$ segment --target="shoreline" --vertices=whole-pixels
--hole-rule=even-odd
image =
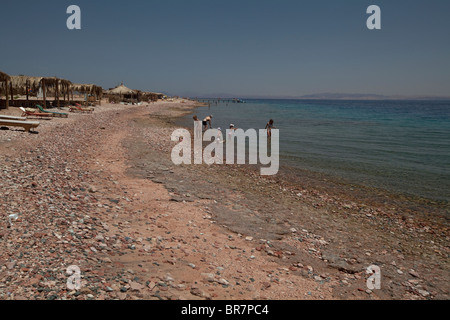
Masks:
[[[298,206],[295,202],[300,201],[296,196],[298,191],[303,192],[301,203],[302,207],[306,205],[315,210],[322,210],[327,211],[320,221],[324,222],[332,216],[336,214],[341,215],[340,222],[341,227],[351,220],[355,223],[354,232],[360,229],[361,224],[366,225],[370,229],[376,227],[383,233],[385,228],[390,230],[389,233],[396,233],[396,237],[387,241],[394,252],[393,257],[403,250],[412,253],[413,256],[419,254],[416,250],[416,245],[404,243],[402,238],[398,251],[392,244],[401,239],[404,232],[410,237],[423,237],[423,232],[428,232],[424,238],[432,239],[439,241],[442,252],[446,252],[448,235],[448,231],[447,222],[445,218],[435,225],[429,222],[436,221],[436,217],[425,214],[423,221],[412,215],[398,215],[400,208],[379,208],[364,204],[360,205],[346,199],[342,201],[334,199],[332,195],[314,190],[295,190],[295,186],[283,186],[284,182],[282,178],[261,178],[250,169],[249,166],[215,166],[211,167],[203,166],[194,166],[195,169],[183,167],[184,169],[197,171],[197,174],[210,177],[216,175],[220,176],[214,183],[215,187],[224,184],[226,185],[231,175],[240,177],[236,183],[225,187],[226,192],[247,189],[245,191],[253,189],[252,185],[256,185],[261,183],[261,181],[265,181],[271,191],[265,193],[258,190],[256,195],[250,195],[257,198],[257,202],[267,197],[271,197],[271,193],[276,189],[283,189],[288,190],[276,195],[286,199],[286,192],[289,197],[294,199],[294,204],[291,200],[291,208]],[[237,232],[245,233],[245,227],[234,221],[230,221],[225,218],[223,221],[232,224],[231,229]],[[333,262],[329,265],[345,270],[348,266],[346,259],[333,258],[338,262]],[[379,234],[375,234],[368,243],[377,242]],[[253,203],[252,202],[252,210],[264,210]],[[176,124],[176,117],[166,122],[171,125]],[[158,177],[158,182],[164,182],[164,177]],[[278,208],[281,202],[272,205],[273,208]],[[356,268],[349,267],[348,271],[354,272]],[[315,230],[320,230],[324,228],[311,226]],[[177,189],[169,182],[169,188]],[[413,242],[422,242],[425,240],[417,239]],[[270,189],[270,185],[275,183],[275,187]],[[434,261],[439,261],[442,257],[437,257]],[[379,260],[386,260],[387,257],[381,258],[380,256]],[[261,224],[263,229],[269,226]],[[220,214],[216,218],[221,219]],[[384,248],[381,252],[387,251]],[[344,237],[349,237],[348,233]],[[362,240],[365,236],[360,236]],[[202,189],[201,193],[206,192]],[[245,195],[250,198],[248,193]],[[368,248],[372,247],[369,243]],[[239,185],[245,185],[241,188]],[[333,236],[328,233],[327,236]]]
[[[282,160],[280,158],[280,170],[275,179],[289,183],[292,186],[301,186],[306,185],[310,188],[318,189],[320,192],[329,193],[333,196],[338,196],[348,201],[355,202],[369,202],[374,206],[384,207],[393,206],[397,207],[408,212],[408,216],[425,219],[431,219],[429,215],[435,215],[435,219],[443,226],[448,226],[450,214],[450,202],[443,200],[438,200],[403,192],[390,190],[377,187],[359,184],[345,179],[346,178],[331,175],[326,173],[317,172],[297,167],[292,164],[281,164]],[[173,118],[172,121],[176,124],[192,132],[192,128],[186,127],[184,118],[194,113],[185,113]],[[259,170],[259,166],[246,165],[246,169],[255,171]],[[204,106],[193,107],[192,111],[199,108],[206,107]],[[424,215],[424,210],[428,213]]]
[[[414,221],[398,219],[369,206],[365,207],[334,208],[331,197],[306,186],[300,192],[283,182],[260,177],[244,166],[173,166],[167,153],[175,143],[169,141],[177,114],[191,112],[191,103],[157,103],[148,107],[104,106],[92,116],[76,116],[68,120],[52,120],[40,134],[23,137],[26,143],[14,140],[6,143],[0,138],[0,148],[14,155],[22,154],[21,158],[2,159],[8,172],[16,172],[24,186],[17,186],[17,176],[9,173],[5,182],[34,195],[25,204],[18,200],[22,194],[10,193],[2,198],[11,213],[17,206],[25,215],[12,230],[4,221],[0,225],[0,242],[4,242],[0,256],[6,264],[0,273],[2,280],[14,275],[7,287],[18,296],[31,294],[35,299],[57,298],[96,299],[295,299],[448,299],[447,229],[435,230],[427,225],[417,226]],[[79,295],[67,291],[64,285],[64,270],[40,272],[34,265],[46,266],[45,255],[63,266],[78,260],[88,281],[86,290]],[[374,263],[381,266],[384,280],[382,291],[367,291],[365,269]],[[27,251],[25,246],[46,237],[47,245],[36,247],[32,257],[23,262],[16,255]],[[38,152],[47,155],[39,160],[40,171],[28,160]],[[25,175],[35,175],[36,186],[27,185]],[[65,211],[71,204],[77,207],[69,216]],[[22,132],[7,132],[21,139]],[[5,299],[4,288],[0,288],[0,299]],[[34,199],[37,194],[46,211]],[[37,279],[34,288],[27,279]],[[26,227],[31,237],[23,237]],[[7,249],[14,246],[20,247],[14,252]],[[66,162],[56,161],[57,155]],[[17,145],[26,145],[23,151]],[[77,245],[70,244],[76,238]]]

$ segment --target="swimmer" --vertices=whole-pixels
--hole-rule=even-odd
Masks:
[[[266,125],[265,129],[267,129],[268,138],[269,137],[271,137],[271,131],[272,129],[276,129],[276,127],[274,125],[274,120],[271,119]]]
[[[213,116],[211,115],[207,117],[203,120],[203,123],[202,121],[204,131],[206,131],[208,128],[208,124],[211,130],[212,128],[212,120]]]

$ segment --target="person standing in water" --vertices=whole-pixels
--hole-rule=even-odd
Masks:
[[[203,128],[205,132],[208,128],[208,124],[211,130],[212,128],[212,120],[213,116],[211,115],[209,116],[204,119],[202,123],[203,123]]]
[[[237,128],[236,128],[234,124],[230,124],[230,128],[228,134],[228,139],[232,139],[233,136],[235,131],[239,129]]]
[[[271,137],[271,131],[272,129],[276,129],[276,127],[274,125],[274,120],[271,119],[266,125],[265,129],[267,130],[268,137]]]

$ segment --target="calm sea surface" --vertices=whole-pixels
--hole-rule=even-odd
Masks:
[[[269,119],[274,119],[276,128],[280,129],[280,165],[294,167],[325,174],[356,184],[379,188],[393,192],[423,197],[433,200],[450,201],[450,101],[327,101],[283,100],[247,100],[245,104],[229,103],[212,103],[210,108],[206,107],[199,108],[194,112],[201,119],[210,114],[214,115],[212,127],[220,127],[224,132],[231,122],[241,129],[263,129]],[[182,120],[182,124],[192,126],[192,115]]]

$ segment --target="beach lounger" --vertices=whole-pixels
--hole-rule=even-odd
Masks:
[[[91,113],[95,110],[92,108],[84,108],[80,106],[82,105],[76,104],[75,106],[71,106],[70,108],[70,112],[76,112],[87,113]]]
[[[0,128],[1,126],[8,127],[20,127],[24,128],[27,132],[30,132],[31,129],[34,128],[38,127],[40,124],[39,122],[28,122],[24,121],[8,120],[0,119]]]
[[[21,121],[25,121],[28,119],[25,117],[19,117],[3,115],[0,115],[0,119],[5,120],[10,120]]]
[[[55,117],[68,118],[69,114],[65,113],[61,113],[49,111],[43,109],[42,106],[38,105],[36,105],[42,113],[47,113],[53,115],[53,117]]]
[[[53,117],[53,115],[48,113],[37,113],[34,109],[32,110],[28,109],[28,110],[22,107],[20,107],[20,110],[23,112],[22,117],[28,117],[46,118],[48,119]]]

